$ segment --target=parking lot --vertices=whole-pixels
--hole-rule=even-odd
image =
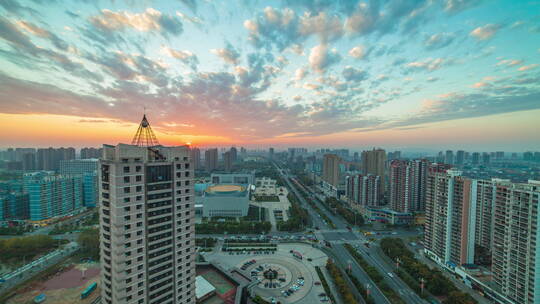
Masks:
[[[262,253],[255,254],[251,252],[236,252],[232,254],[220,251],[204,253],[205,259],[210,262],[218,264],[226,269],[237,269],[245,276],[251,279],[253,283],[250,293],[258,295],[270,302],[295,303],[320,303],[325,300],[323,288],[320,284],[320,280],[315,270],[315,266],[325,267],[327,256],[318,249],[306,244],[298,243],[289,244],[279,244],[275,253]]]

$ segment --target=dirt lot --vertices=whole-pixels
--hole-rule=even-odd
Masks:
[[[6,304],[28,304],[32,303],[35,296],[44,293],[47,297],[44,303],[67,304],[77,303],[88,304],[92,302],[100,293],[99,282],[99,265],[94,263],[89,264],[71,263],[65,263],[60,269],[43,280],[38,280],[31,282],[16,291],[16,295],[8,300]],[[82,291],[93,282],[98,282],[98,288],[87,298],[81,301],[80,296]]]

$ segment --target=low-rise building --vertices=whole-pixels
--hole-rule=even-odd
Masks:
[[[202,205],[202,217],[242,217],[247,216],[249,208],[250,196],[252,189],[251,185],[223,184],[208,185],[201,196],[196,197],[196,205]]]

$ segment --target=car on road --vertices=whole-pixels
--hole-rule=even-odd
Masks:
[[[388,276],[392,278],[395,276],[390,272],[388,272]]]

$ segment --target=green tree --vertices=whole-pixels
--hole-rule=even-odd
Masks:
[[[78,238],[78,242],[81,247],[81,252],[86,255],[96,260],[99,260],[100,253],[99,240],[99,229],[87,229],[80,233]]]

